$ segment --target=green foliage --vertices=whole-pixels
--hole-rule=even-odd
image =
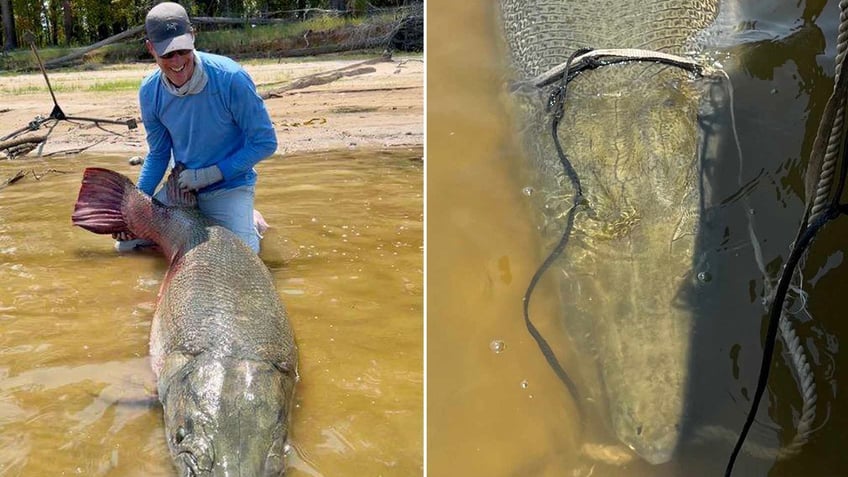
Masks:
[[[233,27],[198,25],[198,49],[238,56],[258,56],[262,48],[279,46],[286,38],[301,37],[306,31],[320,32],[362,24],[364,17],[332,15],[319,12],[308,15],[306,20],[302,20],[302,14],[292,13],[308,8],[326,10],[345,8],[356,13],[367,11],[373,15],[373,8],[396,7],[409,1],[400,0],[274,0],[179,0],[195,16],[242,17],[265,17],[291,19],[290,23],[261,26],[245,25]],[[36,66],[28,43],[23,36],[30,31],[44,61],[63,56],[72,50],[58,46],[83,47],[143,23],[150,6],[160,0],[12,0],[18,38],[19,49],[0,56],[0,70],[30,69]],[[89,60],[111,62],[150,61],[140,37],[118,44],[113,44],[97,50],[88,56]],[[369,22],[379,24],[389,20],[380,16],[369,18]]]

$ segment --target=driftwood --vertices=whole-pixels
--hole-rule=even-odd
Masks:
[[[1,183],[0,184],[0,189],[2,189],[9,185],[10,185],[24,178],[27,174],[23,170],[19,170],[18,172]]]
[[[29,143],[33,143],[37,144],[46,140],[47,136],[45,135],[41,135],[37,136],[30,136],[13,139],[5,141],[0,141],[0,151],[15,147],[24,144]]]
[[[273,97],[279,97],[284,93],[296,89],[302,89],[311,86],[326,84],[344,77],[353,76],[376,72],[375,68],[365,66],[391,60],[389,56],[382,56],[336,69],[318,73],[298,78],[281,87],[259,94],[264,100]]]
[[[262,94],[261,97],[265,99],[272,97],[280,97],[284,93],[291,90],[306,88],[306,87],[326,84],[344,77],[355,76],[363,74],[373,73],[377,70],[372,67],[362,67],[354,70],[339,72],[321,74],[320,76],[314,76],[300,79],[280,88]]]
[[[423,86],[400,86],[396,87],[385,87],[369,88],[347,89],[333,90],[333,94],[354,93],[379,92],[397,91],[417,89],[423,88]],[[279,94],[275,94],[271,97],[281,97],[289,95],[300,94],[322,93],[327,91],[321,91],[315,90],[313,91],[303,91],[295,93],[287,91]]]
[[[46,157],[62,155],[67,155],[78,154],[105,141],[108,138],[104,138],[100,140],[86,146],[70,149],[60,151],[56,151],[41,155],[42,157]]]
[[[6,187],[19,181],[24,178],[28,175],[31,175],[34,179],[39,180],[46,175],[51,173],[64,174],[68,173],[67,171],[63,171],[54,169],[48,169],[39,174],[34,170],[25,171],[20,170],[15,174],[4,181],[0,183],[0,190]]]
[[[290,49],[283,51],[280,56],[285,57],[294,57],[317,56],[325,54],[347,52],[359,50],[364,50],[377,48],[385,46],[385,37],[381,36],[376,38],[348,44],[344,43],[327,45],[314,47]]]
[[[66,56],[44,62],[44,67],[47,68],[55,67],[82,57],[88,53],[99,48],[135,35],[142,32],[144,29],[144,25],[139,25],[123,32],[112,36],[99,42],[93,44],[87,47],[82,48]]]
[[[3,141],[0,141],[0,151],[5,151],[9,159],[25,155],[42,143],[47,139],[47,135],[40,135],[38,136],[30,136]]]

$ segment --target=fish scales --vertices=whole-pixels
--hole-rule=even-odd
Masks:
[[[256,255],[242,256],[234,253],[238,239],[230,234],[223,234],[221,227],[213,227],[209,232],[209,238],[195,237],[198,244],[190,247],[189,251],[174,262],[163,281],[161,296],[154,320],[159,323],[159,331],[163,341],[162,352],[184,351],[194,354],[207,350],[248,358],[263,359],[284,365],[291,352],[289,343],[294,343],[292,338],[284,327],[272,325],[286,313],[276,296],[271,276]],[[240,256],[241,260],[232,260],[233,256]]]
[[[698,114],[702,91],[685,72],[665,66],[627,63],[585,72],[569,84],[564,114],[556,134],[582,184],[584,203],[577,210],[569,245],[556,265],[561,316],[577,344],[592,358],[605,399],[609,424],[616,437],[651,464],[670,461],[678,443],[685,406],[690,343],[694,317],[687,293],[697,286],[696,275],[701,262],[698,238],[702,209]],[[712,24],[718,12],[718,3],[710,0],[639,0],[586,2],[573,0],[501,0],[501,18],[514,81],[521,84],[564,62],[579,48],[641,48],[682,55],[697,49],[699,35]],[[550,250],[561,235],[573,192],[550,135],[551,117],[544,106],[551,89],[537,90],[517,88],[514,98],[529,166],[527,175],[543,240]]]
[[[159,398],[163,405],[166,441],[180,475],[195,477],[242,475],[277,477],[284,473],[288,429],[297,378],[297,350],[293,333],[269,271],[255,253],[234,234],[199,212],[194,195],[179,191],[176,181],[180,167],[176,167],[167,181],[169,201],[177,205],[168,207],[137,190],[128,178],[107,169],[87,168],[72,218],[74,224],[99,234],[126,232],[154,241],[169,260],[169,267],[161,286],[151,326],[150,347],[151,365],[158,380]]]

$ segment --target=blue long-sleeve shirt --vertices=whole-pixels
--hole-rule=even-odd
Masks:
[[[146,131],[149,150],[138,179],[138,188],[151,196],[165,173],[173,151],[174,160],[185,164],[188,169],[195,169],[215,165],[221,170],[224,179],[201,190],[201,192],[256,184],[255,164],[274,153],[277,147],[276,135],[267,110],[250,77],[238,63],[226,57],[197,51],[208,79],[204,88],[199,94],[176,96],[167,91],[161,82],[162,72],[158,69],[143,79],[139,94],[141,114]]]

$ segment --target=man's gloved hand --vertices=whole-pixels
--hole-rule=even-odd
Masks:
[[[208,167],[197,169],[187,169],[181,172],[178,179],[178,183],[181,189],[186,190],[197,190],[222,180],[223,176],[218,166],[214,165]]]

